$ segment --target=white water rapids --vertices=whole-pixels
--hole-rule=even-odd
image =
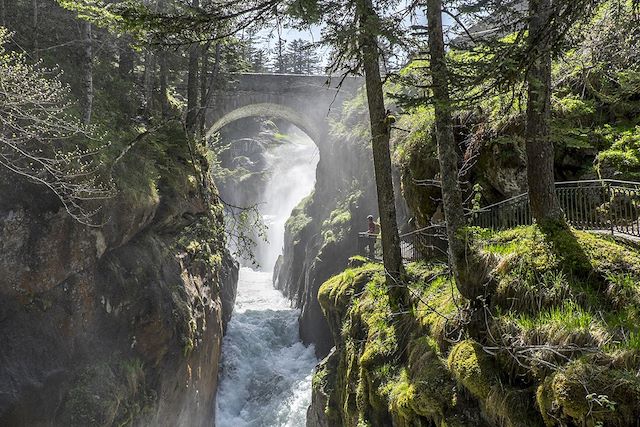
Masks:
[[[312,346],[306,347],[300,340],[298,330],[299,311],[291,308],[290,303],[281,293],[273,288],[272,277],[273,266],[282,249],[284,233],[284,225],[292,210],[313,188],[317,158],[316,149],[308,138],[295,134],[294,144],[287,143],[277,147],[270,152],[268,157],[273,169],[261,211],[269,228],[267,233],[270,244],[260,246],[256,254],[258,261],[267,271],[255,271],[246,267],[240,270],[237,299],[232,318],[228,325],[227,333],[223,340],[220,379],[216,404],[216,427],[304,427],[306,422],[306,410],[311,400],[311,380],[313,369],[317,361]]]

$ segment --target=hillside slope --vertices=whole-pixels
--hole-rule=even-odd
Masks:
[[[337,345],[333,352],[320,364],[314,377],[313,403],[308,414],[308,426],[359,425],[382,426],[543,426],[587,425],[632,426],[640,416],[640,378],[640,356],[638,320],[640,313],[640,252],[637,246],[607,237],[575,231],[559,230],[544,233],[534,226],[493,233],[482,230],[469,230],[469,237],[489,268],[486,297],[479,309],[471,310],[458,294],[442,264],[417,263],[409,266],[413,310],[395,314],[390,306],[380,266],[355,258],[352,267],[326,281],[318,295]]]

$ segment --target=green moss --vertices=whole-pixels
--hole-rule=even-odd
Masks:
[[[435,419],[442,418],[449,407],[453,405],[455,400],[454,381],[444,362],[440,357],[435,342],[427,337],[423,337],[412,341],[409,346],[409,356],[408,367],[401,370],[399,377],[387,385],[389,400],[389,409],[391,413],[396,413],[407,420],[419,416]]]
[[[611,131],[606,135],[611,143],[610,148],[600,152],[597,158],[597,168],[601,176],[608,178],[614,178],[632,180],[636,180],[640,179],[640,126],[636,126],[635,128],[622,131]]]
[[[329,374],[326,367],[319,365],[313,375],[312,380],[312,387],[315,389],[324,389],[327,385],[327,378]]]
[[[546,377],[542,382],[537,388],[536,393],[536,402],[538,406],[539,410],[542,415],[545,425],[550,426],[555,425],[555,420],[553,417],[554,405],[552,388],[551,385],[552,381],[552,377]]]
[[[104,138],[112,142],[105,154],[112,160],[126,152],[125,156],[113,165],[114,180],[123,200],[136,206],[155,205],[159,203],[161,193],[166,197],[186,198],[195,192],[195,181],[189,177],[199,169],[199,165],[193,165],[189,154],[187,137],[180,123],[171,121],[160,127],[151,131],[142,127],[133,129],[117,130],[110,129]],[[131,145],[136,138],[140,138],[136,143]]]
[[[370,263],[359,268],[353,269],[348,269],[339,274],[334,276],[321,285],[318,295],[319,302],[325,311],[333,310],[337,308],[345,312],[351,299],[356,289],[360,288],[370,280],[373,275],[381,270],[381,265]]]
[[[544,233],[537,227],[520,227],[505,231],[476,237],[483,251],[500,256],[501,259],[496,269],[496,277],[498,284],[495,297],[497,305],[526,312],[539,311],[543,306],[550,310],[563,304],[566,299],[570,298],[586,307],[601,304],[603,293],[618,274],[630,274],[635,278],[640,277],[640,254],[631,248],[612,240],[608,237],[589,233],[569,230],[560,230]],[[609,302],[615,303],[614,297]]]
[[[340,226],[346,224],[351,221],[351,213],[348,211],[333,211],[331,215],[330,216],[330,224],[334,226]]]
[[[498,284],[493,300],[496,305],[496,312],[499,316],[494,323],[496,335],[507,334],[518,337],[526,343],[536,344],[542,342],[554,345],[566,345],[570,343],[580,348],[598,348],[605,352],[626,351],[631,355],[636,351],[629,337],[638,331],[640,307],[640,254],[633,245],[625,245],[607,236],[568,230],[559,230],[549,233],[543,233],[536,227],[522,227],[482,237],[485,249],[501,257],[493,276]]]
[[[418,296],[415,306],[415,317],[424,330],[441,345],[446,341],[447,326],[453,324],[462,298],[443,264],[414,263],[407,266],[407,271],[411,278],[409,286],[413,293]]]
[[[537,394],[538,405],[545,416],[548,426],[552,424],[552,417],[563,416],[578,420],[582,420],[588,425],[602,425],[621,426],[632,425],[640,416],[640,408],[637,404],[640,399],[640,381],[634,373],[626,371],[595,365],[582,360],[576,360],[543,382],[539,388]]]
[[[313,198],[313,193],[312,193],[301,201],[294,209],[285,224],[286,233],[291,236],[294,243],[300,240],[300,233],[304,230],[306,226],[310,224],[312,220],[310,216],[307,215],[306,208]]]
[[[640,291],[640,255],[636,247],[604,236],[563,229],[545,230],[532,226],[497,232],[470,228],[468,235],[473,250],[492,254],[498,261],[490,277],[499,284],[485,310],[491,315],[482,321],[488,330],[479,332],[468,329],[467,307],[443,265],[423,262],[407,265],[407,282],[414,304],[411,311],[403,317],[392,313],[381,267],[362,259],[352,261],[353,267],[327,281],[321,288],[319,298],[337,342],[335,357],[341,361],[328,369],[322,378],[336,377],[329,393],[341,425],[386,425],[390,419],[398,426],[430,425],[473,425],[538,426],[544,422],[552,426],[560,419],[573,423],[622,425],[637,416],[634,404],[638,391],[636,373],[640,357],[639,299]],[[479,333],[486,341],[483,345],[469,337]],[[577,386],[586,384],[591,391],[586,393]],[[456,337],[462,337],[462,341],[452,344]],[[601,409],[608,405],[616,410]]]
[[[476,397],[482,399],[486,399],[490,394],[492,385],[496,381],[495,376],[496,369],[491,363],[487,355],[478,344],[470,340],[466,340],[453,347],[448,357],[448,364],[449,368],[457,380]]]
[[[361,188],[360,190],[354,182],[354,186],[350,189],[346,196],[341,197],[336,202],[336,208],[328,214],[327,219],[322,223],[321,230],[324,246],[335,244],[339,244],[343,242],[347,239],[351,238],[352,218],[352,212],[355,211],[362,202],[363,194]],[[326,249],[323,247],[321,253]]]
[[[173,308],[172,312],[176,333],[182,347],[182,353],[185,358],[193,351],[197,339],[198,331],[196,319],[196,315],[190,302],[187,298],[185,291],[181,288],[177,287],[171,294],[173,304]]]
[[[500,425],[515,426],[539,426],[540,415],[536,413],[533,403],[533,396],[529,390],[516,388],[502,383],[499,377],[500,372],[490,355],[484,351],[477,342],[470,340],[465,340],[454,346],[449,354],[448,361],[449,368],[455,377],[475,398],[479,399],[487,418]]]
[[[395,148],[394,161],[398,165],[401,172],[402,188],[404,197],[416,218],[419,226],[427,225],[437,208],[437,203],[433,201],[439,199],[439,190],[434,187],[427,187],[416,184],[421,181],[434,179],[438,171],[438,165],[435,140],[433,136],[434,116],[432,107],[418,107],[399,117],[397,127],[409,132],[396,132],[392,134]]]
[[[204,264],[210,273],[217,271],[221,268],[222,262],[222,254],[225,242],[222,236],[224,235],[223,223],[219,212],[212,212],[200,216],[192,223],[183,229],[177,241],[177,246],[179,250],[183,251],[190,256],[192,261]]]
[[[398,338],[396,334],[396,329],[385,281],[384,275],[380,274],[375,274],[366,286],[366,290],[365,297],[359,300],[357,305],[351,306],[356,310],[358,315],[365,326],[368,334],[359,363],[363,366],[370,367],[393,355],[398,350]]]

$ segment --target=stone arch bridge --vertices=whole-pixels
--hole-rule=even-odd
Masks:
[[[251,117],[265,117],[283,119],[297,126],[311,138],[322,152],[327,139],[329,117],[340,114],[343,102],[354,96],[357,90],[363,83],[362,78],[350,77],[344,80],[338,90],[339,78],[330,79],[326,76],[305,75],[242,73],[233,75],[230,83],[214,92],[213,102],[205,113],[207,132],[207,138],[228,124],[240,119]]]

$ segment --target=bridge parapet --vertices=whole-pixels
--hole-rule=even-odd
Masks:
[[[340,88],[337,87],[341,79],[324,75],[277,74],[259,73],[238,73],[231,75],[231,81],[230,88],[220,90],[220,92],[231,90],[262,93],[305,92],[312,92],[325,91],[335,94],[339,90],[348,96],[352,96],[356,93],[357,89],[363,85],[363,79],[356,77],[349,77],[343,80]]]
[[[240,119],[250,117],[269,117],[287,120],[307,133],[316,143],[322,152],[322,146],[327,138],[328,122],[329,116],[339,114],[344,101],[353,97],[363,84],[363,79],[352,77],[342,80],[326,76],[312,75],[244,73],[232,75],[231,81],[223,88],[216,91],[214,95],[214,105],[206,111],[206,122],[209,129],[207,136],[211,135],[227,124]]]

